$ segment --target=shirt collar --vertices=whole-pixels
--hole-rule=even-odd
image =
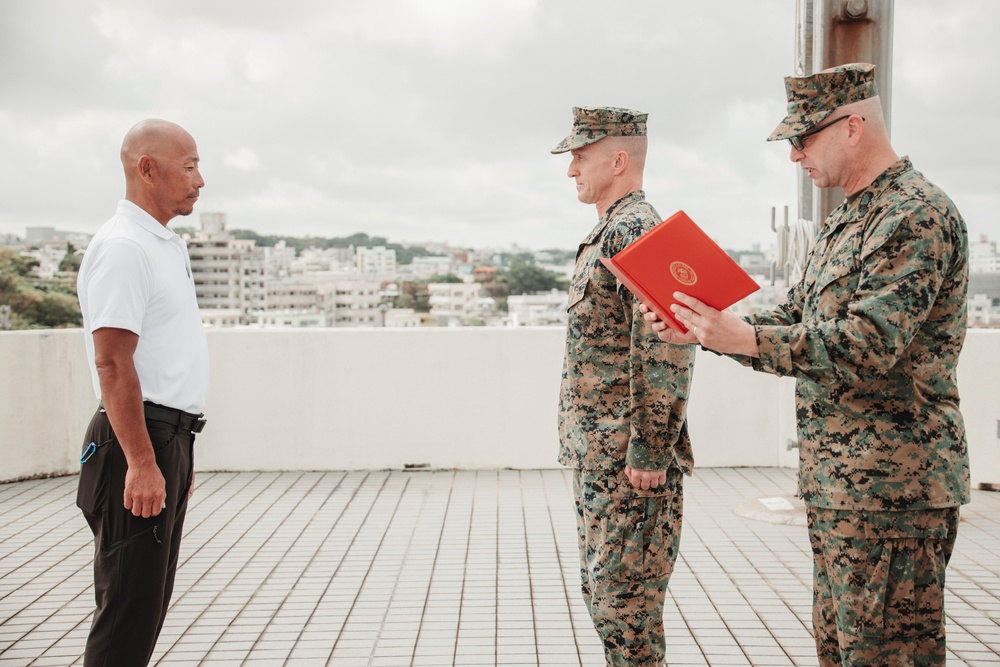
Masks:
[[[610,219],[613,214],[620,208],[625,206],[630,203],[642,201],[645,199],[644,190],[635,190],[622,197],[610,206],[601,217],[602,222]]]
[[[124,215],[134,222],[141,228],[150,233],[164,240],[172,240],[178,236],[166,226],[161,224],[151,216],[148,212],[129,200],[123,199],[118,202],[118,214]]]
[[[609,207],[600,217],[596,225],[590,233],[581,244],[581,247],[591,243],[601,234],[615,212],[631,203],[645,201],[644,190],[635,190],[623,196]]]
[[[913,169],[913,165],[907,156],[903,156],[873,180],[868,186],[846,198],[846,206],[849,211],[856,212],[860,218],[867,215],[869,204],[876,199],[902,174]]]

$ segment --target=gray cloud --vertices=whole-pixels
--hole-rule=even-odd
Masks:
[[[363,231],[401,241],[435,240],[480,246],[574,247],[596,219],[593,209],[579,205],[565,171],[569,159],[547,151],[567,133],[573,105],[612,104],[650,112],[651,151],[644,188],[664,216],[682,207],[728,246],[770,242],[769,206],[794,204],[796,167],[788,162],[787,147],[763,141],[784,112],[782,77],[792,70],[795,9],[790,0],[732,0],[712,3],[555,1],[375,0],[365,3],[287,0],[280,4],[183,0],[166,5],[113,1],[95,4],[53,0],[42,3],[5,3],[0,16],[0,181],[0,230],[21,233],[27,224],[94,231],[123,192],[117,150],[124,132],[141,117],[164,117],[183,124],[198,140],[207,185],[198,210],[226,210],[232,226],[272,233],[339,235]],[[996,92],[985,80],[986,65],[1000,60],[1000,46],[988,31],[1000,18],[1000,4],[981,0],[947,5],[929,0],[896,2],[893,105],[894,143],[955,198],[975,234],[989,230],[1000,202],[992,160],[1000,144],[995,118]]]

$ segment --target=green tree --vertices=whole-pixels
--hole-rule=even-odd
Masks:
[[[453,274],[450,273],[446,274],[437,274],[433,275],[428,279],[427,283],[462,283],[463,279]]]
[[[44,293],[36,290],[35,293],[28,295],[27,303],[23,305],[20,314],[23,318],[31,323],[31,328],[53,328],[76,327],[82,326],[82,317],[76,298],[65,293]]]
[[[18,329],[68,327],[81,326],[82,319],[76,297],[74,281],[61,279],[42,280],[31,278],[31,270],[39,264],[36,259],[19,255],[10,249],[0,248],[0,303],[11,306],[12,311],[9,317],[9,327]]]
[[[78,254],[75,247],[71,243],[67,242],[67,247],[66,252],[58,267],[59,271],[67,271],[77,273],[79,269],[82,259],[82,255]]]
[[[393,299],[393,308],[413,308],[416,300],[414,295],[406,293],[402,293]]]
[[[10,249],[6,248],[0,248],[0,276],[9,275],[20,277],[26,277],[30,275],[31,271],[40,264],[36,258],[22,256]]]
[[[549,291],[553,289],[566,289],[568,282],[558,274],[521,259],[512,260],[511,266],[498,275],[497,281],[508,288],[508,294],[528,294]]]

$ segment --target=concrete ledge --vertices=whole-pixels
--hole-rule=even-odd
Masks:
[[[198,437],[197,469],[221,471],[403,469],[409,464],[424,464],[437,469],[557,468],[557,403],[565,332],[559,326],[511,329],[472,328],[392,329],[272,329],[208,330],[211,372],[207,430]],[[0,481],[78,472],[83,433],[96,405],[85,357],[82,330],[0,332]],[[725,358],[698,352],[688,417],[698,467],[796,467],[797,452],[786,447],[795,436],[792,380],[752,372]],[[1000,331],[971,330],[958,372],[971,450],[973,483],[1000,483],[1000,442],[997,438],[996,378],[1000,376]]]

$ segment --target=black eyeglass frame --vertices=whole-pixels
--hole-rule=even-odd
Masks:
[[[840,121],[851,117],[851,115],[845,115],[847,116],[842,116],[822,126],[815,127],[806,132],[793,137],[789,137],[788,140],[792,147],[799,151],[803,151],[804,149],[803,139],[815,135]],[[866,121],[864,117],[861,117],[862,121]]]

